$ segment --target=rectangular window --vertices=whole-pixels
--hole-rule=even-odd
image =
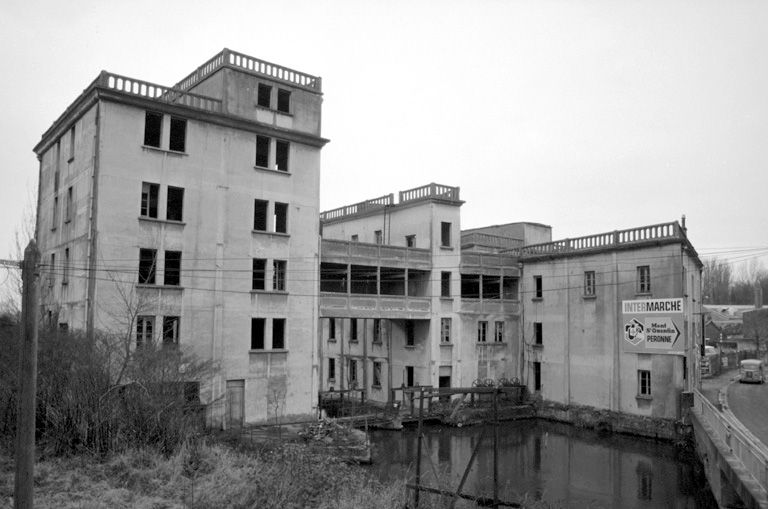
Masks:
[[[156,264],[157,251],[154,249],[145,249],[141,248],[140,254],[138,280],[139,284],[155,284]]]
[[[353,234],[352,236],[351,234],[351,242],[359,242],[359,236],[357,234]]]
[[[73,188],[71,185],[67,190],[67,195],[65,207],[65,211],[64,222],[70,222],[72,218],[73,198]]]
[[[328,361],[328,377],[327,377],[330,382],[335,382],[336,374],[336,367],[335,358],[329,358]]]
[[[167,202],[166,219],[172,221],[183,221],[183,212],[184,190],[183,188],[169,186],[167,190]]]
[[[154,316],[138,316],[137,319],[136,342],[136,347],[140,348],[146,345],[151,345],[153,341],[154,322],[155,320]]]
[[[407,366],[405,367],[406,371],[406,378],[405,383],[407,387],[413,387],[415,384],[415,380],[414,367],[412,366]]]
[[[179,286],[180,284],[181,263],[182,251],[171,251],[165,250],[164,284],[170,286]]]
[[[186,136],[187,120],[171,117],[170,124],[169,150],[180,152],[185,152],[185,144]]]
[[[349,375],[348,373],[349,384],[352,385],[357,383],[357,360],[353,359],[349,359]]]
[[[57,268],[56,265],[56,257],[55,253],[52,253],[50,258],[51,262],[51,268],[50,266],[51,275],[49,283],[49,287],[52,287],[55,283],[55,276]]]
[[[375,230],[374,233],[374,238],[375,244],[382,244],[382,230]]]
[[[451,318],[441,318],[441,343],[451,343]]]
[[[441,297],[451,297],[451,272],[447,272],[443,271],[445,272],[441,272]]]
[[[266,231],[267,229],[268,205],[268,201],[256,199],[254,202],[254,222],[253,229],[257,231]]]
[[[405,320],[405,332],[406,346],[415,346],[415,322],[412,320]]]
[[[275,232],[280,233],[287,233],[288,209],[288,204],[285,203],[275,202],[274,207],[274,224]]]
[[[286,320],[283,318],[275,318],[272,322],[273,326],[272,335],[272,349],[285,349],[285,328]]]
[[[145,122],[144,145],[159,148],[161,145],[161,139],[163,115],[159,113],[147,111],[145,117]]]
[[[256,135],[256,160],[255,165],[259,167],[268,168],[269,166],[270,137]]]
[[[70,252],[69,248],[65,248],[64,253],[64,264],[62,282],[63,285],[68,284],[69,279],[70,263]]]
[[[651,396],[651,374],[650,370],[638,370],[638,396]]]
[[[265,318],[251,318],[251,343],[250,350],[263,350],[265,347]]]
[[[534,325],[534,345],[543,345],[543,324],[540,322],[534,322],[533,327]]]
[[[411,248],[415,247],[416,236],[414,235],[408,235],[405,237],[406,245],[407,247]]]
[[[502,276],[502,298],[509,300],[518,300],[518,278],[514,277]]]
[[[69,138],[69,162],[73,161],[75,157],[75,146],[76,132],[74,124],[70,129]]]
[[[287,172],[289,169],[289,142],[286,141],[276,140],[275,147],[275,156],[276,168],[277,170]]]
[[[533,277],[534,283],[534,298],[539,299],[543,298],[543,285],[542,276],[538,275]]]
[[[373,370],[372,385],[375,387],[381,387],[381,361],[373,361]]]
[[[336,336],[336,323],[334,318],[329,318],[328,321],[329,330],[329,334],[328,338],[331,340],[335,340]]]
[[[486,321],[478,321],[477,338],[477,342],[486,342],[487,338],[487,334],[488,322]]]
[[[142,187],[140,210],[140,216],[145,217],[154,218],[158,218],[158,206],[159,184],[143,182]]]
[[[495,324],[494,336],[495,342],[499,343],[504,342],[504,322],[502,321],[496,321]]]
[[[595,296],[595,271],[586,271],[584,274],[584,296]]]
[[[265,290],[265,281],[266,259],[260,259],[254,258],[252,266],[252,290]]]
[[[278,291],[286,291],[286,270],[287,262],[283,260],[273,260],[273,290]]]
[[[163,337],[162,335],[163,346],[176,346],[179,342],[179,322],[180,320],[178,316],[165,316],[163,319]]]
[[[381,343],[382,339],[381,338],[381,319],[377,318],[373,320],[373,324],[372,339],[373,343]]]
[[[57,228],[58,224],[58,215],[59,203],[58,196],[54,196],[53,204],[52,217],[52,222],[51,229],[54,230]]]
[[[358,323],[357,319],[353,318],[351,319],[350,320],[350,338],[349,336],[350,341],[357,341],[358,339]]]
[[[541,377],[541,362],[533,362],[534,380],[534,390],[539,392],[542,388]]]
[[[290,113],[290,100],[291,92],[288,90],[278,88],[277,101],[277,111],[286,113]]]
[[[441,246],[446,247],[451,247],[451,222],[441,222]]]
[[[637,293],[651,293],[650,266],[637,266]]]
[[[264,108],[270,108],[271,104],[271,95],[272,87],[266,84],[258,83],[257,101],[257,105]]]

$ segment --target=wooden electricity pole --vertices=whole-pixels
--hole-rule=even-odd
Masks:
[[[38,334],[38,297],[40,253],[34,240],[31,240],[25,250],[22,271],[23,292],[22,299],[21,328],[19,360],[18,407],[16,435],[16,467],[14,500],[16,509],[33,509],[33,484],[35,445],[35,410]]]

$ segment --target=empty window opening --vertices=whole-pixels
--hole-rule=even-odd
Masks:
[[[177,316],[165,316],[163,319],[163,329],[162,342],[164,347],[169,346],[175,346],[179,344],[179,326],[180,318]]]
[[[353,359],[349,359],[349,368],[348,379],[350,387],[355,386],[358,380],[357,373],[357,360]]]
[[[381,367],[382,363],[379,361],[373,361],[373,368],[372,385],[375,387],[381,387],[382,383],[381,382]]]
[[[451,247],[451,222],[441,222],[441,246],[446,247]]]
[[[441,343],[451,343],[451,318],[441,318]]]
[[[275,156],[276,168],[277,170],[286,172],[289,171],[289,142],[277,140],[275,144]]]
[[[381,326],[381,319],[377,318],[373,320],[372,341],[374,343],[381,343],[382,339]]]
[[[187,120],[171,117],[170,124],[169,150],[181,152],[185,152],[185,145],[187,124]]]
[[[52,287],[55,283],[55,275],[57,270],[56,263],[56,257],[55,253],[52,253],[50,259],[51,266],[50,269],[51,273],[50,271],[51,276],[49,282],[49,287]]]
[[[416,247],[416,236],[414,235],[407,235],[405,238],[406,243],[406,247],[407,247],[411,248]]]
[[[287,262],[284,260],[273,260],[273,290],[278,291],[286,291],[286,272]]]
[[[422,297],[428,296],[430,289],[430,272],[421,270],[411,269],[407,271],[407,296]]]
[[[142,186],[140,214],[142,217],[157,218],[158,216],[158,206],[159,184],[143,182]]]
[[[480,298],[480,276],[476,274],[461,274],[461,298],[469,298],[476,299]]]
[[[414,367],[412,366],[405,366],[406,376],[405,383],[407,387],[413,387],[415,384],[415,380]]]
[[[147,111],[145,117],[145,122],[144,145],[159,148],[161,145],[161,139],[163,115],[159,113]]]
[[[518,300],[518,277],[513,277],[503,276],[502,279],[502,298],[509,300]]]
[[[262,350],[265,348],[265,344],[264,340],[265,336],[265,318],[251,318],[251,350]]]
[[[265,290],[265,277],[266,265],[267,259],[262,259],[254,258],[252,264],[252,290]]]
[[[155,284],[157,250],[153,249],[145,249],[141,248],[140,253],[138,280],[139,284]]]
[[[336,365],[335,358],[329,358],[328,361],[328,377],[327,377],[330,382],[335,382],[336,374]]]
[[[406,320],[404,325],[405,327],[405,334],[406,346],[415,346],[415,322],[412,320]]]
[[[259,167],[268,168],[269,166],[269,160],[270,138],[265,136],[260,136],[256,135],[256,158],[255,165]]]
[[[374,233],[374,243],[377,244],[382,244],[383,237],[382,232],[382,230],[375,230]]]
[[[290,113],[290,102],[291,92],[288,90],[278,88],[277,99],[277,111],[286,113]]]
[[[637,266],[637,293],[651,293],[650,266]]]
[[[321,262],[320,269],[320,288],[321,292],[347,293],[347,266],[343,264],[325,262]]]
[[[183,188],[169,186],[167,190],[167,205],[166,216],[167,220],[176,221],[183,221],[183,212],[184,190]]]
[[[543,324],[540,322],[534,322],[534,345],[543,345]]]
[[[182,254],[181,251],[165,251],[165,259],[164,282],[165,285],[176,286],[180,285],[181,259]]]
[[[275,202],[274,207],[274,218],[275,232],[282,233],[287,233],[288,211],[288,204],[285,203]]]
[[[140,348],[146,345],[151,345],[153,342],[154,324],[155,320],[154,316],[137,316],[136,341],[136,347]]]
[[[69,136],[69,162],[73,161],[75,157],[75,147],[76,133],[76,129],[74,125],[70,128]]]
[[[482,275],[482,299],[491,299],[496,300],[501,299],[501,276],[486,275]]]
[[[64,221],[66,222],[70,222],[72,218],[73,200],[73,188],[71,185],[67,190],[67,195],[65,208],[65,212]]]
[[[257,101],[257,105],[261,107],[270,108],[271,104],[271,95],[272,87],[266,84],[258,83]]]
[[[380,286],[381,295],[405,295],[405,280],[406,274],[405,269],[384,267],[381,267],[380,272],[381,281]]]
[[[487,341],[487,337],[488,321],[478,321],[477,337],[477,341],[483,343]]]
[[[70,264],[70,249],[65,247],[64,256],[64,263],[62,283],[63,285],[68,284],[69,280]]]
[[[638,370],[638,395],[643,396],[651,396],[651,370]]]
[[[360,294],[366,294],[373,295],[377,294],[377,280],[378,272],[377,267],[355,265],[351,265],[351,293]]]
[[[539,392],[542,388],[541,377],[541,362],[533,362],[534,380],[534,390]]]
[[[542,276],[538,275],[533,276],[534,284],[534,298],[540,299],[543,298],[543,285]]]
[[[351,319],[350,320],[350,335],[349,337],[350,341],[357,341],[358,339],[358,323],[357,319],[353,318]]]
[[[54,196],[53,204],[52,217],[52,222],[51,229],[53,230],[57,228],[58,224],[58,217],[59,201],[58,196]]]
[[[451,297],[451,272],[441,272],[441,297]]]
[[[272,349],[285,349],[285,330],[286,320],[283,318],[275,318],[272,322],[273,327],[272,334]]]
[[[257,231],[266,231],[267,229],[268,205],[268,201],[256,199],[254,202],[254,222],[253,229]]]
[[[355,234],[351,235],[351,242],[359,242],[359,236],[358,234]]]
[[[336,337],[336,323],[335,318],[329,318],[328,321],[329,339],[335,339]]]
[[[502,321],[496,321],[495,323],[494,338],[495,342],[499,343],[504,342],[504,322]]]

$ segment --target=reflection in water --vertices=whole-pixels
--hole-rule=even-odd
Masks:
[[[568,507],[676,508],[717,507],[702,477],[696,475],[693,462],[687,458],[681,458],[673,446],[645,439],[626,436],[601,434],[561,424],[529,420],[501,424],[499,435],[499,464],[500,494],[504,500],[518,500],[524,493],[530,499],[542,499]],[[422,481],[424,485],[453,489],[457,487],[473,449],[480,438],[483,427],[459,428],[425,427],[425,447],[422,458]],[[407,429],[401,432],[377,431],[372,433],[374,471],[382,480],[413,476],[417,441],[416,429]],[[486,433],[463,492],[492,497],[493,487],[493,427],[486,427]],[[440,478],[435,480],[435,470]]]

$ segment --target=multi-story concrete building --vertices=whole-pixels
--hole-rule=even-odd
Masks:
[[[320,150],[327,141],[321,137],[321,79],[225,49],[171,88],[103,71],[47,130],[35,150],[40,162],[37,239],[43,258],[42,308],[47,319],[63,327],[127,334],[139,346],[150,341],[183,345],[202,358],[214,361],[219,367],[212,379],[202,381],[202,401],[227,401],[213,417],[215,423],[225,417],[233,424],[266,418],[269,393],[285,396],[286,414],[310,412],[316,385],[317,290]]]

